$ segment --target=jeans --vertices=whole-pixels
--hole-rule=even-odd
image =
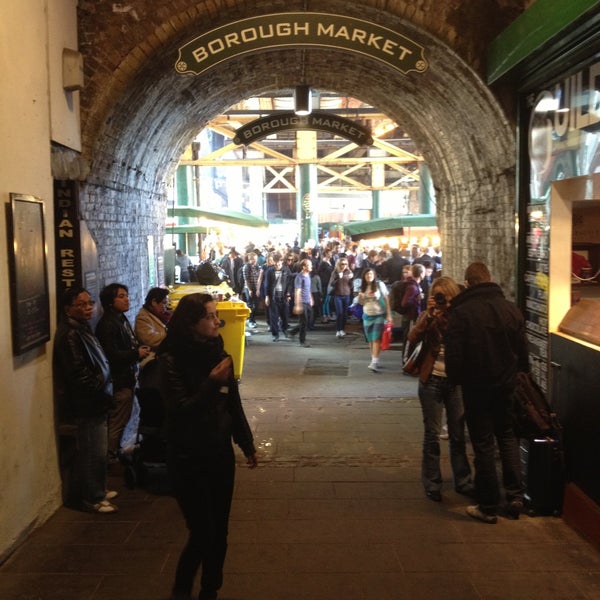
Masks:
[[[255,323],[255,315],[258,304],[258,298],[256,294],[251,292],[246,288],[244,291],[244,297],[247,305],[250,311],[248,318],[249,323]]]
[[[440,443],[439,436],[442,430],[442,423],[443,411],[445,407],[448,428],[450,459],[454,481],[454,489],[459,490],[465,490],[471,487],[471,470],[466,454],[465,431],[465,421],[462,397],[460,388],[448,382],[446,378],[432,375],[425,384],[419,382],[418,393],[423,413],[424,433],[422,463],[422,481],[426,492],[433,491],[441,491],[442,483],[442,477],[440,465]]]
[[[300,344],[304,344],[306,340],[306,333],[309,326],[312,320],[312,316],[313,312],[310,303],[303,303],[303,312],[299,314],[299,320],[298,324],[299,334],[299,340]]]
[[[269,313],[271,332],[274,337],[278,336],[280,330],[284,332],[288,330],[288,304],[285,297],[283,295],[279,296],[273,296],[269,306]]]
[[[227,548],[228,524],[234,485],[235,461],[232,447],[225,455],[200,458],[181,458],[169,461],[169,473],[173,483],[175,496],[186,522],[189,533],[188,540],[180,555],[176,571],[173,593],[187,596],[191,595],[195,576],[202,565],[201,589],[206,592],[215,592],[222,586],[224,565]]]
[[[331,314],[331,295],[327,294],[323,302],[322,307],[322,314],[323,318],[329,318]]]
[[[109,409],[108,424],[108,451],[110,455],[116,457],[121,446],[121,439],[126,426],[132,414],[134,393],[133,388],[124,387],[119,389],[115,389],[113,393],[113,406]]]
[[[78,446],[76,461],[81,500],[87,504],[95,504],[104,499],[106,492],[107,460],[107,419],[104,415],[79,419],[77,424]]]
[[[475,496],[481,510],[489,514],[496,514],[500,500],[500,494],[495,455],[497,442],[502,468],[502,478],[505,494],[505,500],[509,502],[523,500],[523,487],[519,451],[518,439],[514,431],[511,415],[511,397],[510,390],[488,387],[462,385],[466,420],[475,457],[474,461],[475,473]]]
[[[342,331],[345,329],[347,318],[347,314],[350,303],[350,296],[344,296],[334,295],[334,301],[336,316],[336,331]]]

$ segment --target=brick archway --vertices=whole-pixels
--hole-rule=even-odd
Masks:
[[[158,238],[164,215],[165,183],[186,144],[208,121],[245,97],[296,86],[304,75],[313,87],[354,96],[377,107],[403,125],[419,146],[429,166],[436,189],[440,226],[444,240],[446,273],[460,280],[466,263],[476,259],[488,262],[498,283],[513,290],[514,235],[514,137],[498,103],[472,67],[457,54],[451,43],[467,57],[486,46],[482,31],[469,30],[445,2],[430,0],[421,12],[404,5],[386,12],[375,9],[376,2],[289,2],[283,8],[268,2],[170,2],[156,0],[148,14],[115,13],[112,3],[101,3],[94,13],[80,9],[82,39],[89,39],[94,24],[103,31],[94,44],[84,45],[88,82],[82,98],[83,153],[91,161],[91,171],[83,191],[83,211],[99,243],[100,266],[107,281],[130,267],[118,249],[129,243],[145,248],[139,241],[154,233]],[[354,16],[408,32],[425,47],[430,66],[426,73],[402,75],[364,56],[326,49],[284,50],[252,54],[236,58],[200,76],[182,76],[173,69],[178,47],[203,32],[226,22],[266,12],[317,10]],[[497,13],[510,21],[509,7]],[[125,210],[134,220],[124,219],[117,214]],[[466,27],[462,33],[453,22]],[[499,5],[515,5],[507,0]]]

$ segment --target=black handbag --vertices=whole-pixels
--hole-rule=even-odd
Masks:
[[[424,340],[421,340],[412,347],[409,346],[406,356],[403,363],[403,372],[412,376],[418,376],[420,372],[421,367],[425,354],[425,347]]]

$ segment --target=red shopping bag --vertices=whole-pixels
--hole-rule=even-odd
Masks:
[[[382,334],[380,349],[383,350],[387,350],[390,348],[392,337],[392,322],[387,322],[384,327]]]

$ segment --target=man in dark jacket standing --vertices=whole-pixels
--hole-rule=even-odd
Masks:
[[[271,332],[274,342],[279,340],[279,332],[283,333],[284,337],[288,338],[289,310],[289,303],[291,296],[291,287],[293,284],[293,278],[290,270],[287,266],[283,265],[281,254],[275,253],[273,256],[273,265],[267,268],[265,272],[265,305],[267,306],[269,315]]]
[[[523,490],[518,443],[511,417],[511,395],[515,385],[517,371],[529,371],[527,342],[523,315],[516,305],[506,300],[500,287],[491,281],[491,275],[485,264],[477,262],[470,264],[465,273],[466,290],[453,299],[445,339],[445,352],[446,370],[449,381],[462,386],[466,420],[474,453],[476,505],[467,507],[467,515],[487,523],[496,523],[500,499],[499,485],[496,471],[495,446],[497,442],[502,464],[502,472],[506,503],[506,516],[517,519],[522,509]]]
[[[63,296],[64,313],[54,338],[54,378],[60,422],[74,422],[76,427],[78,452],[76,457],[77,479],[79,486],[78,499],[85,510],[100,513],[115,513],[118,507],[108,501],[116,496],[116,492],[106,490],[107,455],[107,416],[109,407],[112,402],[112,384],[108,361],[99,342],[88,325],[94,310],[94,303],[86,289],[80,288],[69,288]]]

